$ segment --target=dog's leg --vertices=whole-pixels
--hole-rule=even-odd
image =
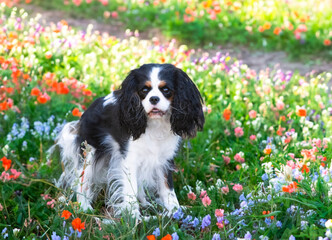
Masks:
[[[163,177],[159,180],[158,189],[159,197],[161,201],[161,202],[168,211],[169,214],[178,209],[180,206],[174,190],[173,179],[172,174],[172,170],[168,170],[168,171],[165,177]]]

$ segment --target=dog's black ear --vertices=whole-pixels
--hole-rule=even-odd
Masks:
[[[180,69],[176,69],[175,80],[175,88],[174,98],[172,102],[172,108],[171,123],[172,131],[180,136],[184,138],[192,138],[196,136],[197,131],[202,131],[203,127],[205,121],[202,106],[203,101],[199,91],[187,74]]]
[[[120,122],[122,127],[127,130],[128,133],[133,136],[134,140],[138,139],[143,132],[144,134],[147,124],[147,117],[144,110],[140,97],[138,95],[137,90],[138,83],[135,77],[135,70],[130,72],[130,73],[123,82],[121,86],[119,100],[119,106]]]

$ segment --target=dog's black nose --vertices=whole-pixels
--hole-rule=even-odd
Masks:
[[[149,100],[152,105],[156,105],[159,101],[161,99],[157,96],[152,96],[152,98],[151,96]]]

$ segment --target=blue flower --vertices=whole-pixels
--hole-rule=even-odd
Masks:
[[[56,236],[56,232],[52,232],[52,236],[51,234],[52,240],[61,240],[61,237],[57,235]]]
[[[202,226],[201,224],[202,229],[206,228],[207,227],[211,224],[211,217],[209,214],[205,216],[202,221]]]
[[[77,237],[80,238],[82,234],[82,232],[77,231]]]
[[[277,227],[280,228],[282,227],[282,222],[281,221],[277,221],[276,224]]]
[[[289,238],[289,240],[296,240],[296,239],[292,234]]]
[[[272,221],[271,220],[270,218],[265,218],[265,223],[269,226],[270,226]]]
[[[188,223],[192,220],[192,216],[189,215],[183,220],[183,224],[190,224]]]
[[[2,231],[1,233],[2,235],[6,233],[7,231],[7,227],[5,227]]]
[[[156,237],[160,236],[160,229],[158,228],[156,228],[153,232],[152,234],[156,236]]]
[[[190,223],[194,226],[192,227],[196,227],[199,223],[199,222],[198,218],[195,217],[193,221]]]
[[[170,236],[172,236],[172,240],[179,240],[179,237],[177,233],[175,232]]]
[[[262,180],[265,181],[269,179],[268,175],[266,174],[268,173],[264,173],[262,176]]]
[[[248,230],[246,234],[245,233],[244,239],[249,240],[253,239],[252,238],[252,236]]]
[[[174,219],[179,220],[183,218],[184,217],[184,213],[183,213],[181,208],[177,208],[179,209],[173,214],[173,218],[176,218]]]
[[[220,235],[221,234],[215,233],[213,236],[212,240],[221,240]]]

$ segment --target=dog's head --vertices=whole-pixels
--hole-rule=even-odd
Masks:
[[[120,95],[119,99],[121,124],[126,127],[135,140],[145,131],[148,119],[157,119],[169,117],[172,131],[180,136],[184,138],[190,138],[195,136],[198,130],[202,130],[204,123],[204,116],[202,108],[202,98],[198,90],[195,85],[185,72],[178,68],[170,64],[145,64],[139,68],[131,71],[122,84],[120,91]]]

